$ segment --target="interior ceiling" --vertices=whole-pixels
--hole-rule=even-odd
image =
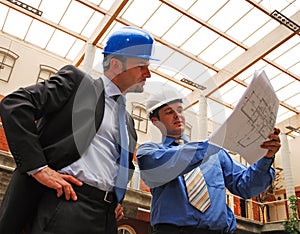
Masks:
[[[300,22],[300,0],[146,0],[21,0],[0,0],[0,27],[2,32],[16,37],[67,59],[77,67],[84,62],[85,46],[89,42],[97,47],[94,63],[94,69],[100,69],[101,53],[108,34],[124,25],[131,25],[140,27],[150,32],[156,40],[155,56],[159,58],[160,62],[154,62],[151,67],[152,76],[150,80],[162,82],[173,86],[192,99],[193,111],[200,112],[193,94],[203,87],[201,91],[207,98],[209,109],[208,119],[216,123],[222,123],[230,114],[253,77],[255,70],[265,71],[280,101],[280,105],[277,117],[277,125],[291,137],[299,136],[300,122],[299,118],[300,108],[300,42],[298,26]],[[283,20],[287,26],[269,15],[275,11],[288,18]],[[185,78],[196,83],[197,88],[180,80]]]

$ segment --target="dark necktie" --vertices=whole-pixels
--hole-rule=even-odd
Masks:
[[[199,166],[198,166],[191,171],[185,174],[184,177],[188,196],[190,204],[192,205],[203,213],[205,212],[210,205],[210,199],[206,183],[203,175]],[[176,139],[175,142],[179,145],[183,145],[184,141],[181,139]]]
[[[126,191],[128,180],[129,155],[128,148],[129,143],[127,131],[126,126],[126,111],[125,100],[124,96],[121,95],[117,97],[116,101],[118,104],[118,124],[119,128],[120,146],[121,147],[120,154],[119,169],[116,181],[115,190],[116,195],[119,202],[123,199]]]

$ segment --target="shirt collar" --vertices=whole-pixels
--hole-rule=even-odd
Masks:
[[[102,77],[105,89],[105,92],[107,96],[111,97],[119,95],[123,95],[125,97],[121,92],[120,90],[110,79],[105,76]]]
[[[163,144],[168,146],[172,144],[177,138],[172,137],[168,136],[162,136],[162,142]],[[183,135],[179,138],[183,140],[184,140],[185,143],[189,141],[186,135]]]

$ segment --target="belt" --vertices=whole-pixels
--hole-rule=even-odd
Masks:
[[[108,204],[117,202],[117,200],[116,196],[114,192],[111,192],[103,191],[97,188],[87,184],[82,184],[84,185],[80,186],[73,185],[73,187],[76,193],[83,194],[94,200],[100,201]]]
[[[231,234],[222,230],[211,230],[200,228],[189,226],[178,226],[170,224],[157,224],[155,225],[154,226],[154,231],[160,232],[168,232],[174,234]]]

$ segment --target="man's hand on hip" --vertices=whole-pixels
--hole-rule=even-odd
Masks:
[[[50,188],[56,189],[57,193],[57,197],[61,197],[64,192],[66,200],[69,200],[70,198],[75,201],[77,200],[77,197],[75,192],[71,184],[72,183],[78,186],[82,186],[82,182],[78,180],[72,176],[71,175],[61,174],[52,169],[48,167],[46,167],[32,175],[38,182]]]

